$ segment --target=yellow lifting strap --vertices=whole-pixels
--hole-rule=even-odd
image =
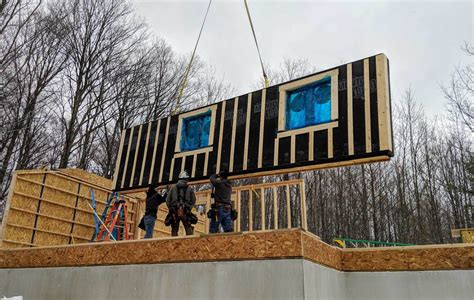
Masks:
[[[213,0],[210,0],[208,5],[204,19],[195,45],[191,58],[187,67],[185,73],[182,84],[179,91],[175,106],[172,111],[171,114],[173,115],[178,111],[181,97],[182,97],[183,92],[186,85],[187,79],[193,62],[198,45],[207,17],[212,1]]]
[[[268,88],[269,84],[269,81],[267,76],[265,70],[261,56],[259,47],[253,24],[249,10],[247,2],[247,0],[244,0],[244,2],[247,14],[252,32],[256,46],[260,62],[262,70],[264,80],[265,88]]]
[[[177,113],[183,93],[184,89],[186,85],[188,76],[193,62],[199,41],[206,21],[207,17],[212,1],[210,0],[207,8],[206,12],[194,49],[190,60],[187,66],[181,86],[178,95],[175,106],[172,110],[171,114],[173,115]],[[245,7],[252,32],[256,46],[261,66],[262,70],[265,88],[268,88],[269,84],[269,81],[267,76],[265,70],[261,56],[259,47],[253,24],[249,10],[248,5],[246,0],[244,0]]]

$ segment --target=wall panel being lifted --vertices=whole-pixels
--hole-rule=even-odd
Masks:
[[[123,132],[114,178],[114,190],[126,191],[145,188],[152,184],[165,185],[176,181],[180,171],[185,170],[191,175],[190,181],[199,182],[207,179],[210,174],[225,170],[234,178],[256,176],[331,167],[386,160],[393,156],[393,147],[388,60],[384,53],[323,71],[314,74],[197,109],[127,129]]]

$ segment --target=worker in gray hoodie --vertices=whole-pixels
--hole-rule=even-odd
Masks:
[[[219,225],[222,225],[224,232],[233,232],[232,209],[232,204],[231,199],[232,189],[231,182],[229,181],[227,172],[223,171],[218,174],[210,176],[210,181],[213,186],[214,190],[213,194],[214,198],[214,203],[212,208],[210,212],[210,233],[217,233],[219,230]]]
[[[170,214],[173,219],[171,223],[172,232],[172,236],[177,236],[178,234],[180,221],[182,222],[185,229],[186,235],[193,235],[194,229],[192,225],[196,220],[194,222],[190,219],[194,216],[192,216],[191,210],[195,203],[196,199],[194,192],[188,185],[188,180],[189,176],[186,171],[182,171],[178,177],[178,182],[172,186],[168,192],[167,196],[166,201]]]

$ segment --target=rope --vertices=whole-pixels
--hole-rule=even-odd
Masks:
[[[183,92],[186,85],[188,76],[193,62],[198,45],[207,17],[212,1],[213,0],[210,0],[208,5],[204,19],[202,23],[201,27],[195,46],[190,60],[186,70],[182,85],[181,85],[175,107],[172,112],[172,115],[176,113],[179,107],[181,97],[182,97]]]
[[[261,55],[254,28],[249,10],[247,2],[247,0],[244,0],[246,10],[250,25],[253,35],[257,50],[261,66],[264,80],[265,88],[268,88],[269,84],[269,81],[267,76],[265,70],[261,56]]]

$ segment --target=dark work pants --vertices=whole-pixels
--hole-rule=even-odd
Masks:
[[[183,225],[185,229],[186,235],[192,235],[194,234],[194,230],[193,226],[189,225],[187,225],[183,222],[181,220],[177,220],[175,223],[171,224],[171,229],[172,236],[178,236],[179,226],[180,222],[184,224]]]

